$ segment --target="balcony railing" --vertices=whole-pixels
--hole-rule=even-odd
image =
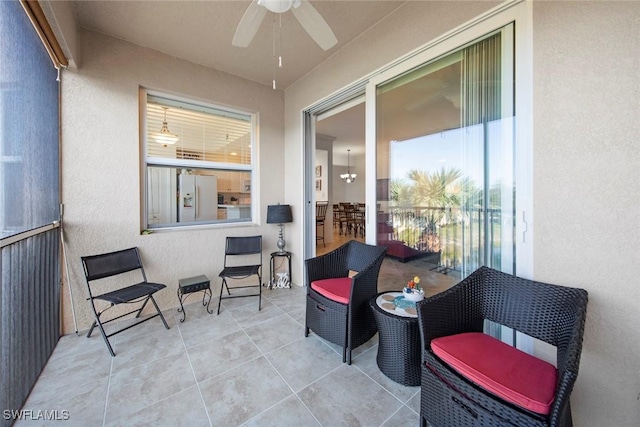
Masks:
[[[461,273],[464,264],[466,271],[472,271],[482,265],[500,265],[500,248],[502,211],[498,209],[437,207],[391,207],[386,212],[378,213],[378,233],[379,239],[398,241],[413,250],[425,253],[440,252],[437,270],[443,272],[454,270]]]

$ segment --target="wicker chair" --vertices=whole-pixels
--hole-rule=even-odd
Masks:
[[[516,277],[485,267],[481,267],[453,288],[417,303],[423,363],[421,385],[421,425],[428,423],[434,426],[572,426],[569,398],[578,374],[588,297],[585,290],[536,282]],[[505,393],[488,392],[477,375],[474,382],[468,379],[471,375],[457,366],[456,370],[434,353],[434,349],[442,356],[440,344],[441,340],[473,335],[485,341],[490,340],[505,348],[510,357],[517,353],[528,362],[549,365],[551,374],[546,390],[546,410],[531,410],[531,403],[514,402],[511,388]],[[553,366],[482,334],[484,318],[509,327],[556,347],[556,370]],[[523,364],[517,363],[511,368],[496,362],[496,351],[470,352],[471,358],[484,359],[495,365],[494,369],[506,378],[506,372],[513,367],[517,373],[532,374],[537,381],[542,375],[539,370],[522,369]],[[534,381],[523,384],[528,388]],[[485,367],[481,362],[476,367]]]
[[[328,253],[305,261],[307,294],[305,330],[305,337],[309,335],[309,330],[329,341],[343,347],[343,362],[351,363],[351,353],[353,349],[366,342],[377,332],[377,327],[368,303],[369,299],[376,295],[379,271],[387,248],[369,245],[353,240]]]

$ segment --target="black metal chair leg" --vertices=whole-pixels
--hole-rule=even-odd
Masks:
[[[163,315],[153,296],[150,296],[149,298],[152,302],[156,309],[158,314],[162,321],[164,325],[167,330],[170,329]]]
[[[135,318],[139,318],[139,317],[149,300],[149,297],[147,297],[144,302],[140,308],[137,312]]]
[[[261,302],[262,284],[262,279],[260,275],[258,275],[258,279],[259,297],[259,312],[261,309]]]
[[[98,320],[97,325],[99,329],[107,347],[112,357],[115,357],[115,353],[108,339],[105,330],[104,332],[104,328],[100,322]]]
[[[226,280],[223,278],[220,291],[219,300],[218,304],[217,315],[219,315],[220,311],[222,297],[222,293],[226,284]],[[228,287],[227,287],[227,291],[229,292]]]
[[[89,330],[89,331],[86,336],[88,338],[90,337],[94,329],[97,325],[97,323],[95,320],[92,325]]]

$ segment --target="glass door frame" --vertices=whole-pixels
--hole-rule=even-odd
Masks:
[[[315,229],[311,207],[314,199],[314,160],[315,144],[314,125],[316,116],[364,92],[365,98],[365,169],[374,172],[366,174],[365,199],[368,209],[366,216],[366,243],[376,244],[376,227],[375,212],[370,212],[370,207],[377,203],[376,194],[376,90],[376,86],[407,71],[467,44],[510,23],[514,23],[515,79],[515,99],[516,123],[514,135],[516,142],[514,149],[515,179],[518,184],[518,196],[516,200],[516,242],[517,276],[533,279],[533,235],[534,231],[533,204],[533,149],[532,144],[533,100],[533,59],[532,4],[524,0],[515,0],[505,2],[431,41],[415,50],[369,74],[342,89],[300,111],[304,144],[303,157],[306,168],[303,200],[305,221],[304,258],[315,255]]]
[[[504,47],[514,51],[515,85],[514,109],[516,113],[514,135],[514,178],[517,185],[515,232],[515,256],[517,260],[515,275],[528,278],[533,278],[533,236],[532,135],[532,65],[531,5],[527,2],[518,2],[489,12],[471,23],[450,32],[431,42],[417,54],[412,55],[370,78],[365,90],[365,144],[367,153],[376,153],[376,92],[377,87],[409,71],[471,43],[510,24],[514,24],[513,46]],[[366,170],[371,172],[367,174],[365,193],[367,206],[375,206],[377,202],[376,197],[377,159],[375,154],[366,156]],[[376,221],[371,219],[375,216],[368,214],[367,219],[367,228],[366,243],[376,244]]]

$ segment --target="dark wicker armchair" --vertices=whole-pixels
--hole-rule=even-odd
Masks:
[[[351,353],[353,349],[366,342],[377,332],[376,324],[368,304],[369,299],[376,295],[379,271],[387,248],[369,245],[353,240],[330,252],[305,261],[307,293],[305,335],[308,336],[310,330],[327,340],[343,347],[343,362],[351,363]]]
[[[453,288],[417,303],[423,362],[421,385],[421,425],[428,423],[433,426],[572,426],[569,398],[578,374],[588,297],[585,290],[536,282],[516,277],[485,267],[481,267]],[[552,374],[546,385],[546,409],[533,411],[530,403],[514,402],[516,388],[506,389],[506,393],[489,392],[477,375],[471,382],[469,372],[446,362],[440,344],[444,340],[469,336],[495,341],[495,345],[504,347],[509,355],[506,361],[513,361],[514,355],[539,364],[548,365]],[[556,369],[551,365],[482,334],[484,318],[509,327],[556,347]],[[498,376],[513,379],[521,374],[535,379],[517,387],[529,388],[540,379],[540,372],[530,368],[523,369],[524,363],[499,363],[495,349],[469,352],[469,345],[458,347],[476,367],[492,365]]]

